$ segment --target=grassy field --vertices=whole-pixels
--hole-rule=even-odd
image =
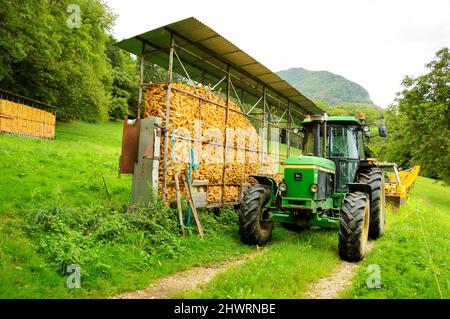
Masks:
[[[373,252],[362,262],[352,287],[341,295],[345,298],[450,298],[450,254],[449,250],[450,218],[450,188],[442,186],[439,182],[419,176],[406,204],[397,211],[388,213],[386,235],[377,242]],[[380,270],[380,288],[369,289],[366,282],[370,274],[367,269],[369,265],[378,265]]]
[[[374,242],[374,248],[359,265],[356,276],[350,288],[341,293],[341,298],[449,298],[449,254],[448,250],[450,218],[450,189],[430,179],[419,177],[406,205],[397,211],[388,210],[385,236]],[[340,262],[337,256],[337,235],[335,231],[318,230],[301,233],[294,233],[279,227],[274,230],[274,240],[268,245],[266,253],[243,265],[221,274],[210,283],[198,289],[189,291],[178,296],[184,298],[304,298],[309,286],[320,278],[331,276],[333,270]],[[380,270],[380,288],[368,288],[366,282],[373,273],[369,266],[376,264]]]
[[[115,204],[123,204],[128,200],[130,179],[129,175],[123,175],[119,180],[118,175],[118,163],[121,141],[122,122],[111,122],[94,125],[80,122],[76,122],[69,124],[57,124],[57,137],[54,141],[26,138],[4,135],[0,135],[0,158],[1,162],[0,197],[0,213],[7,212],[23,211],[31,208],[56,205],[67,207],[86,207],[109,202],[103,185],[102,176],[104,177],[111,197],[111,202]]]
[[[215,261],[228,259],[251,251],[251,248],[241,244],[237,234],[236,212],[226,210],[218,219],[206,211],[201,217],[207,239],[203,241],[196,236],[183,239],[179,237],[175,211],[158,205],[133,214],[126,212],[132,180],[127,176],[118,177],[118,161],[120,149],[122,122],[95,124],[75,123],[57,125],[57,140],[51,141],[0,135],[0,298],[43,298],[108,297],[123,291],[146,287],[155,278],[191,267]],[[68,277],[67,268],[69,264],[79,264],[81,268],[81,289],[68,289],[65,284]],[[102,175],[105,179],[111,199],[109,199],[103,184]]]
[[[143,288],[159,277],[210,262],[233,259],[255,250],[241,243],[238,235],[236,211],[224,210],[218,218],[209,212],[202,212],[200,216],[207,240],[201,241],[190,228],[192,235],[187,238],[179,238],[176,211],[158,204],[131,214],[126,210],[131,184],[130,176],[118,177],[117,171],[120,148],[122,123],[116,122],[93,124],[75,122],[57,125],[57,140],[49,141],[0,135],[0,298],[39,298],[108,297],[126,291]],[[375,248],[360,265],[352,286],[341,295],[346,298],[449,298],[448,244],[450,201],[450,189],[426,178],[419,178],[407,204],[396,212],[388,211],[386,235],[375,244]],[[340,262],[337,252],[337,233],[331,230],[315,230],[299,233],[288,231],[277,225],[272,240],[261,253],[241,266],[233,267],[199,290],[188,291],[177,297],[226,298],[304,298],[310,284],[321,278],[329,276]],[[67,289],[67,265],[78,264],[81,268],[81,289]],[[381,270],[381,289],[366,288],[367,266],[377,264]],[[106,193],[102,177],[105,181],[110,197]]]

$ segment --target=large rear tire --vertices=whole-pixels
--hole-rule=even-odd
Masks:
[[[358,173],[358,181],[362,183],[369,184],[371,187],[372,192],[371,195],[371,203],[369,234],[370,239],[376,239],[380,237],[384,234],[385,218],[386,213],[385,204],[386,203],[385,196],[385,182],[382,170],[378,168],[372,168],[368,169],[364,169]]]
[[[370,215],[370,204],[368,195],[362,192],[353,192],[346,195],[341,211],[339,233],[339,254],[341,259],[352,262],[356,262],[362,260],[365,254],[368,238]]]
[[[254,245],[263,245],[271,239],[274,223],[272,222],[263,221],[264,206],[270,198],[271,194],[270,186],[258,184],[256,185],[250,185],[244,195],[241,201],[239,213],[239,229],[242,241],[247,244]]]

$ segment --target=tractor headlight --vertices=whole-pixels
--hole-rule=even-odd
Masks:
[[[317,193],[319,189],[319,186],[316,184],[311,184],[310,191],[313,193]]]
[[[279,191],[283,193],[285,193],[287,190],[287,185],[285,183],[281,183],[279,186]]]

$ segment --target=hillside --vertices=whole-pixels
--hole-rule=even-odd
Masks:
[[[344,103],[353,103],[374,104],[370,99],[368,91],[360,85],[347,79],[342,76],[326,71],[310,71],[303,68],[290,68],[290,69],[277,72],[279,76],[286,80],[292,85],[312,100],[318,100],[332,106]]]

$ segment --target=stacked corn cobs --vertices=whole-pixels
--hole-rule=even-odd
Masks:
[[[0,132],[10,133],[20,135],[53,139],[55,135],[55,115],[51,113],[35,108],[22,104],[3,99],[0,99]]]
[[[228,126],[225,175],[224,202],[239,201],[242,184],[254,182],[250,175],[270,175],[278,181],[279,177],[275,174],[275,168],[267,154],[261,156],[260,149],[260,139],[256,130],[245,115],[230,110],[236,110],[242,112],[241,108],[230,100],[229,104],[228,125],[226,125],[226,109],[191,95],[196,95],[218,104],[226,106],[226,101],[213,92],[206,86],[198,86],[194,87],[180,83],[173,83],[170,101],[169,128],[169,158],[166,179],[167,186],[166,199],[167,204],[176,199],[176,191],[173,183],[175,169],[180,175],[189,164],[191,148],[199,165],[198,169],[193,170],[193,180],[208,180],[208,186],[207,203],[222,203],[222,188],[224,168],[224,149],[226,130]],[[145,117],[155,116],[163,119],[163,127],[165,126],[166,108],[167,84],[152,84],[147,87],[145,97]],[[164,139],[162,139],[161,148],[161,157],[159,171],[159,191],[161,197],[163,188],[164,172]],[[186,138],[172,137],[172,133]]]

